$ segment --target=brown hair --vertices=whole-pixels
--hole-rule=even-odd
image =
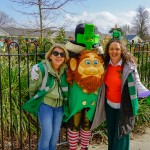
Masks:
[[[116,42],[120,44],[121,50],[121,56],[124,64],[125,61],[125,63],[130,61],[131,62],[136,64],[136,58],[128,51],[127,50],[127,49],[124,44],[123,44],[121,40],[115,39],[110,39],[112,40],[108,41],[108,43],[107,43],[105,48],[104,55],[105,66],[107,66],[110,60],[110,57],[108,52],[109,50],[109,46],[110,48],[111,43]]]

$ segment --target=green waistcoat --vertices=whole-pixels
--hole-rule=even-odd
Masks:
[[[66,122],[68,121],[68,119],[78,112],[85,108],[88,108],[88,110],[86,114],[87,118],[91,121],[93,120],[93,118],[96,107],[98,96],[98,92],[96,95],[94,92],[89,94],[82,91],[83,89],[74,82],[70,85],[69,86],[69,99],[68,97],[69,109],[68,116],[64,116],[63,121]]]

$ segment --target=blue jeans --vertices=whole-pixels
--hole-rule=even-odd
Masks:
[[[56,150],[56,146],[58,139],[61,126],[63,115],[63,107],[52,107],[43,103],[39,106],[38,117],[41,129],[41,133],[40,138],[38,144],[38,150]]]

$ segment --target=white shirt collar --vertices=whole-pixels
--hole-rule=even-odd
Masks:
[[[115,65],[113,65],[112,61],[111,60],[110,58],[109,64],[111,64],[112,66],[121,66],[122,64],[122,59]]]

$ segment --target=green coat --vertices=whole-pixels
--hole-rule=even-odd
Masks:
[[[87,94],[89,93],[85,93],[81,90],[84,90],[74,82],[70,85],[69,86],[69,95],[68,102],[69,108],[69,112],[65,114],[68,114],[68,116],[64,116],[64,117],[63,121],[66,122],[68,121],[70,117],[71,117],[78,112],[85,108],[88,108],[88,110],[86,114],[87,118],[91,121],[93,120],[93,117],[95,112],[98,96],[98,94],[93,93]]]
[[[60,76],[56,75],[52,73],[53,71],[49,69],[52,67],[48,66],[47,65],[48,71],[48,75],[46,83],[46,87],[44,89],[36,90],[41,86],[44,81],[44,77],[42,82],[42,75],[43,73],[41,68],[39,68],[39,74],[40,76],[38,80],[36,81],[31,82],[30,88],[31,92],[30,94],[31,96],[34,92],[35,94],[24,104],[22,105],[23,109],[31,113],[32,114],[37,116],[39,105],[40,107],[41,102],[43,102],[46,95],[51,95],[51,93],[54,88],[56,84],[56,82],[59,82],[59,87],[61,87],[62,91],[62,95],[60,95],[63,102],[63,99],[67,99],[68,97],[68,84],[66,80],[66,73],[65,68],[67,68],[63,66],[60,70]],[[48,61],[42,63],[44,63],[48,65]]]

